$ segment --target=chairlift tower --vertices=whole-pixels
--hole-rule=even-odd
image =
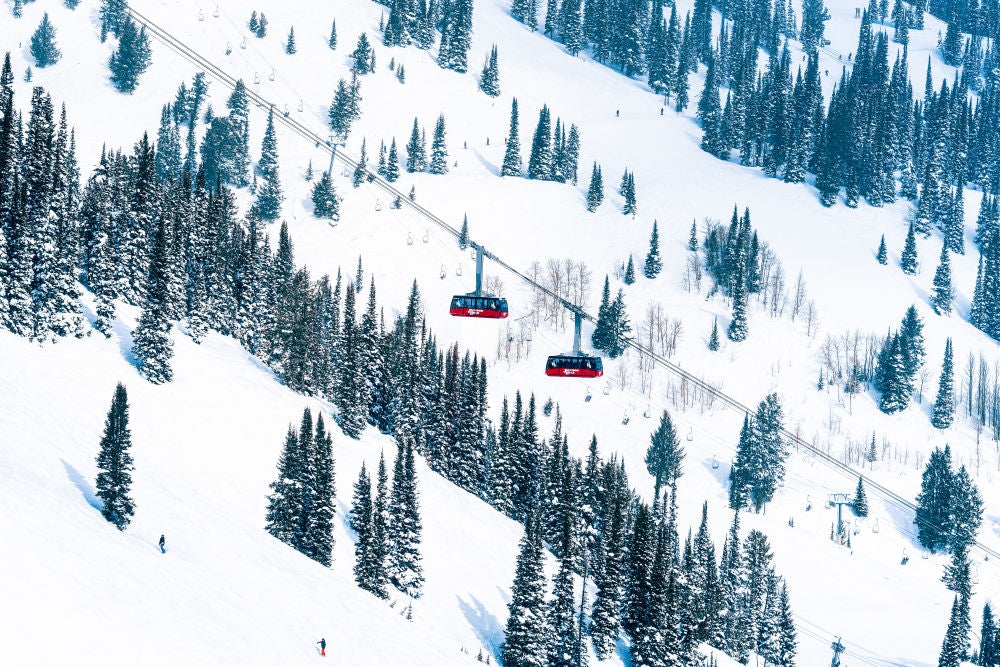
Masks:
[[[470,241],[470,245],[474,251],[476,264],[475,273],[475,291],[470,294],[472,296],[482,296],[483,292],[482,291],[483,269],[484,257],[487,253],[484,247],[476,243]]]
[[[844,652],[847,648],[842,644],[840,636],[836,641],[831,644],[831,648],[834,652],[831,664],[831,667],[840,667],[841,665],[840,654]]]
[[[843,535],[842,508],[845,505],[852,505],[853,503],[852,499],[849,494],[843,493],[833,493],[829,495],[829,501],[830,506],[836,505],[838,510],[837,531],[838,536]]]

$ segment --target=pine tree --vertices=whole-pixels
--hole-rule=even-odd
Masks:
[[[276,138],[272,106],[269,112],[267,125],[261,148],[261,156],[258,166],[258,170],[263,178],[263,184],[258,187],[256,200],[254,205],[255,211],[263,221],[275,221],[279,215],[283,198],[278,170],[278,162]]]
[[[602,299],[599,308],[597,321],[592,335],[591,342],[594,348],[601,350],[605,349],[608,344],[609,331],[610,327],[611,309],[609,279],[606,274],[605,282],[602,294]]]
[[[440,114],[436,123],[432,143],[430,164],[428,169],[431,174],[448,174],[448,166],[447,162],[448,156],[445,137],[445,122],[443,114]]]
[[[664,410],[657,430],[652,434],[650,439],[651,443],[646,452],[645,461],[647,470],[655,479],[654,496],[658,495],[664,483],[671,483],[681,476],[681,465],[685,455],[675,428],[668,412]]]
[[[354,486],[351,511],[349,519],[350,526],[357,536],[355,543],[355,562],[353,570],[355,580],[361,588],[379,594],[372,590],[373,573],[371,572],[374,531],[373,506],[371,494],[371,481],[363,462],[358,479]]]
[[[856,516],[861,517],[866,517],[868,514],[868,503],[863,484],[863,479],[859,476],[858,482],[854,498],[851,506]]]
[[[605,530],[601,537],[601,545],[604,557],[603,566],[595,577],[595,582],[598,590],[591,614],[592,619],[589,630],[592,637],[596,656],[600,659],[606,659],[612,652],[619,635],[621,624],[622,580],[623,557],[623,518],[617,495],[608,504],[604,519]]]
[[[628,171],[622,193],[624,198],[623,215],[630,215],[634,218],[637,212],[637,207],[636,190],[634,180],[634,174]]]
[[[306,531],[303,540],[304,551],[309,557],[326,566],[330,566],[332,561],[332,550],[334,545],[333,526],[336,510],[334,474],[334,460],[332,452],[332,439],[326,429],[322,414],[317,415],[315,432],[313,440],[314,446],[311,458],[312,470],[309,479],[313,488],[313,506],[311,515],[308,519]]]
[[[968,640],[967,631],[963,626],[962,611],[959,596],[956,595],[953,601],[949,622],[939,658],[938,667],[960,667]]]
[[[914,226],[912,222],[909,226],[905,242],[904,249],[901,256],[901,267],[904,273],[915,276],[917,268],[917,250],[916,246]]]
[[[814,55],[822,42],[825,29],[825,22],[831,18],[822,0],[804,0],[802,8],[802,18],[800,39],[807,54]]]
[[[497,46],[493,45],[491,52],[484,64],[480,80],[480,89],[489,96],[496,97],[500,95]]]
[[[372,538],[370,556],[371,577],[369,590],[378,596],[383,598],[387,597],[388,578],[386,569],[389,545],[388,540],[388,480],[384,454],[380,454],[380,458],[376,480],[376,492],[372,507]]]
[[[412,597],[419,597],[424,580],[419,549],[422,529],[417,495],[413,445],[412,439],[406,439],[399,448],[394,466],[392,489],[389,504],[389,577],[393,585],[403,593]]]
[[[398,179],[399,173],[399,161],[397,148],[395,138],[392,139],[385,167],[385,173],[383,174],[387,181],[394,182]]]
[[[937,314],[942,315],[951,314],[951,303],[953,298],[953,294],[951,282],[951,274],[947,242],[942,247],[939,264],[936,270],[933,282],[932,306]]]
[[[933,410],[932,423],[935,428],[942,429],[948,428],[953,424],[955,407],[954,402],[954,389],[952,340],[947,338],[938,391]]]
[[[256,36],[261,39],[265,38],[267,34],[268,21],[262,11],[259,18],[258,28],[256,32]]]
[[[305,457],[299,446],[298,433],[291,424],[286,435],[283,450],[278,462],[278,477],[270,486],[272,492],[268,497],[268,506],[266,518],[266,530],[274,537],[291,546],[296,546],[298,526],[302,511],[300,486],[303,475],[302,468],[305,462]]]
[[[356,189],[364,182],[368,174],[367,167],[367,158],[366,139],[363,139],[358,161],[352,174],[352,184]]]
[[[633,257],[630,253],[626,267],[623,279],[623,281],[626,285],[630,285],[634,284],[636,280]]]
[[[368,409],[362,389],[364,380],[362,365],[362,356],[365,352],[361,347],[360,332],[355,319],[355,285],[349,284],[345,294],[343,320],[340,331],[339,348],[340,355],[338,376],[335,394],[335,402],[338,408],[340,425],[345,434],[356,440],[361,434],[367,421]]]
[[[104,434],[100,443],[100,451],[97,458],[97,466],[99,470],[96,481],[96,496],[102,500],[102,516],[120,530],[124,530],[130,522],[135,510],[134,502],[130,495],[132,479],[133,461],[130,451],[131,447],[131,436],[129,426],[128,404],[126,388],[118,382],[105,423]]]
[[[169,314],[171,308],[169,298],[170,263],[166,212],[161,212],[154,237],[147,286],[145,291],[146,297],[141,316],[137,327],[132,333],[133,343],[132,354],[136,361],[140,374],[155,385],[173,380],[170,362],[173,355],[172,341],[170,336],[171,324]]]
[[[965,218],[964,205],[964,187],[957,187],[955,193],[947,219],[945,233],[945,242],[949,250],[958,254],[964,254],[965,250],[964,245],[965,227],[964,216]]]
[[[417,118],[414,118],[413,126],[410,138],[406,146],[407,158],[406,167],[407,171],[411,173],[424,171],[426,167],[425,149],[422,140]]]
[[[149,66],[151,57],[151,51],[145,27],[138,29],[134,21],[129,16],[125,16],[118,32],[119,38],[118,48],[113,52],[109,61],[109,67],[111,74],[111,81],[120,92],[131,94],[137,87],[139,78]]]
[[[579,663],[579,631],[575,606],[574,583],[574,572],[576,565],[577,548],[575,534],[576,521],[575,510],[576,499],[574,494],[572,469],[568,467],[565,473],[560,511],[562,515],[562,527],[559,548],[559,569],[553,580],[553,598],[550,603],[548,613],[548,623],[552,638],[548,653],[548,667],[576,667]]]
[[[294,27],[290,27],[290,29],[286,43],[285,50],[287,54],[292,55],[296,53],[296,48],[294,32]]]
[[[600,206],[604,198],[604,191],[603,180],[600,167],[594,162],[590,183],[588,188],[587,201],[587,210],[592,213]]]
[[[944,449],[937,448],[931,453],[922,476],[921,491],[917,498],[917,506],[915,520],[918,532],[918,540],[922,546],[933,551],[946,546],[948,542],[948,528],[951,518],[952,497],[954,485],[954,475],[951,470],[951,461],[950,448],[946,445]]]
[[[876,258],[879,264],[883,265],[887,265],[887,251],[886,247],[884,233],[881,237],[880,244],[877,253]]]
[[[38,67],[42,68],[56,64],[61,57],[61,53],[56,44],[55,39],[56,32],[49,19],[49,14],[45,12],[39,26],[33,34],[30,41],[30,52]]]
[[[737,278],[734,282],[732,293],[732,314],[730,323],[727,332],[729,338],[736,342],[740,342],[746,339],[748,332],[747,309],[747,298],[746,289],[743,279]],[[741,257],[736,272],[737,277],[744,275],[743,261]]]
[[[538,123],[533,137],[528,169],[528,179],[550,180],[553,169],[553,160],[551,144],[551,134],[550,113],[546,104],[540,110]]]
[[[963,38],[961,24],[958,17],[956,7],[952,6],[945,37],[941,44],[942,56],[946,63],[953,66],[961,65]]]
[[[997,628],[990,604],[986,601],[982,615],[982,624],[980,634],[980,643],[978,652],[979,660],[978,664],[988,667],[993,667],[998,663],[997,646]]]
[[[459,236],[458,243],[461,250],[467,250],[469,243],[469,238],[468,219],[466,214],[463,218],[463,220]]]
[[[515,575],[511,590],[511,600],[508,606],[509,613],[501,655],[503,664],[508,667],[547,667],[549,636],[549,627],[544,613],[545,595],[542,542],[539,526],[535,517],[531,516],[528,520],[521,540]]]
[[[720,344],[718,328],[718,320],[716,317],[713,321],[713,325],[708,344],[708,349],[711,351],[718,351]]]
[[[339,201],[334,189],[332,181],[328,172],[324,171],[321,176],[312,189],[312,199],[314,206],[314,213],[315,217],[337,220],[339,219]]]
[[[708,61],[708,70],[706,76],[706,81],[697,108],[697,116],[702,123],[703,133],[701,148],[705,151],[722,159],[727,159],[729,151],[723,139],[722,126],[722,111],[719,99],[719,79],[715,57],[710,57]]]
[[[501,176],[522,176],[522,160],[520,151],[519,136],[519,124],[517,98],[513,98],[512,103],[509,130],[507,139],[503,164],[501,170]]]
[[[375,72],[375,55],[374,50],[369,41],[365,32],[359,35],[355,50],[351,54],[352,64],[351,71],[359,75],[363,75]]]
[[[655,219],[649,242],[649,250],[646,257],[644,265],[643,272],[646,278],[653,279],[657,276],[662,269],[662,260],[660,255],[658,229],[656,220]]]
[[[332,22],[330,36],[328,41],[328,45],[331,50],[336,50],[337,46],[337,34],[336,23],[335,18]]]
[[[697,224],[693,219],[691,227],[688,244],[688,249],[692,252],[696,252],[699,248],[699,243],[697,235]]]
[[[441,67],[451,69],[458,72],[465,72],[467,68],[467,58],[471,43],[473,12],[473,0],[455,0],[449,7],[449,13],[446,24],[442,33],[442,38],[438,61]]]

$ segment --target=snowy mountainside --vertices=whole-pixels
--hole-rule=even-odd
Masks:
[[[404,144],[415,115],[429,131],[439,112],[448,119],[449,175],[405,174],[396,186],[457,226],[467,212],[473,237],[522,270],[549,257],[583,259],[595,273],[588,308],[595,311],[601,280],[631,253],[642,260],[653,218],[658,220],[666,270],[656,281],[641,280],[626,291],[635,329],[651,301],[685,324],[674,359],[751,405],[770,390],[781,393],[791,425],[839,456],[846,440],[865,441],[874,430],[900,453],[871,467],[870,474],[911,499],[919,489],[919,464],[934,445],[950,442],[958,460],[970,464],[977,452],[975,432],[962,423],[942,435],[926,419],[945,336],[954,338],[958,358],[981,349],[994,358],[994,343],[964,321],[975,277],[976,253],[953,259],[959,312],[946,320],[933,315],[926,301],[939,241],[918,240],[923,269],[912,279],[895,266],[906,229],[903,203],[881,209],[821,208],[810,185],[791,186],[703,153],[691,113],[660,112],[661,103],[645,86],[585,57],[571,59],[560,46],[512,21],[502,0],[477,2],[469,75],[443,71],[423,51],[381,47],[377,27],[383,6],[353,0],[333,9],[313,3],[256,3],[271,19],[271,37],[244,41],[247,8],[236,2],[204,3],[167,0],[138,8],[236,76],[241,76],[269,98],[323,135],[330,98],[358,33],[366,30],[379,56],[376,73],[362,78],[363,114],[345,149],[356,156],[364,136],[370,157],[382,138]],[[183,542],[198,543],[199,556],[177,574],[174,589],[128,591],[145,605],[104,599],[109,621],[159,608],[179,636],[201,638],[184,648],[225,659],[251,628],[272,634],[255,653],[263,664],[283,661],[324,632],[322,625],[353,627],[393,665],[419,651],[430,664],[463,664],[454,646],[496,645],[503,623],[519,528],[439,480],[424,487],[428,581],[450,582],[448,589],[429,586],[411,627],[351,585],[349,538],[339,525],[333,578],[272,541],[260,530],[267,483],[272,479],[282,430],[305,400],[282,389],[231,342],[212,337],[207,350],[178,343],[177,383],[155,390],[132,380],[137,422],[147,420],[161,453],[137,464],[137,522],[127,535],[117,536],[85,505],[72,478],[93,479],[92,450],[112,383],[130,372],[121,349],[87,340],[35,349],[5,336],[5,378],[16,401],[4,408],[26,443],[50,442],[45,454],[4,448],[12,503],[21,508],[30,488],[52,488],[52,507],[73,507],[75,521],[44,535],[26,534],[24,515],[10,513],[7,533],[37,540],[24,555],[22,583],[48,587],[46,572],[58,572],[80,607],[101,588],[85,589],[68,556],[42,565],[29,553],[64,554],[79,541],[145,580],[156,577],[138,554],[166,527],[172,558],[184,554]],[[437,335],[469,344],[491,359],[491,403],[519,388],[559,401],[575,455],[582,455],[593,431],[604,453],[620,452],[633,481],[647,494],[653,485],[641,460],[654,424],[639,415],[669,407],[692,438],[681,488],[681,525],[696,525],[702,499],[708,497],[713,531],[721,541],[726,525],[726,479],[742,417],[715,407],[674,411],[678,387],[662,375],[644,392],[634,376],[625,388],[616,370],[636,359],[607,363],[605,383],[568,383],[539,376],[544,354],[568,348],[571,324],[556,332],[547,322],[535,331],[527,361],[493,363],[499,337],[494,323],[449,321],[443,310],[449,295],[469,290],[472,261],[447,238],[409,212],[390,210],[384,195],[337,177],[344,210],[336,228],[314,219],[303,174],[309,160],[320,171],[327,155],[281,129],[279,142],[287,218],[299,258],[317,274],[342,268],[350,276],[360,254],[387,304],[401,304],[416,276]],[[801,452],[793,456],[788,481],[766,514],[749,519],[770,535],[780,569],[789,580],[800,628],[801,665],[827,658],[830,639],[842,633],[851,653],[885,664],[933,664],[952,597],[938,580],[945,557],[919,558],[910,517],[873,499],[873,519],[861,523],[852,555],[826,540],[833,513],[821,506],[827,492],[851,490],[852,484]],[[160,107],[196,70],[155,41],[152,67],[133,96],[124,99],[106,83],[107,46],[97,42],[96,3],[84,2],[74,11],[32,3],[18,22],[3,17],[23,46],[14,55],[18,72],[28,62],[27,37],[47,8],[59,32],[64,61],[34,77],[67,105],[85,170],[95,164],[102,142],[127,147],[155,124]],[[681,282],[691,220],[727,219],[734,204],[750,207],[754,225],[783,261],[791,283],[801,267],[820,314],[821,332],[807,336],[803,326],[752,311],[750,340],[713,354],[704,349],[712,319],[729,320],[724,301],[686,292]],[[842,406],[834,393],[814,391],[823,336],[859,328],[879,333],[896,325],[909,303],[916,303],[927,324],[928,363],[933,370],[923,403],[893,417],[880,414],[867,395]],[[520,102],[522,147],[543,104],[582,131],[579,187],[498,178],[512,95]],[[206,470],[227,470],[235,453],[254,459],[209,496],[174,456],[186,441],[188,463],[208,455]],[[370,435],[359,445],[341,437],[335,444],[341,502],[362,456],[370,458],[381,440]],[[931,53],[937,79],[953,74],[936,56],[934,36],[941,25],[931,18],[910,46],[911,73],[918,80]],[[993,447],[984,447],[977,477],[989,508],[981,539],[996,547]],[[500,45],[502,96],[494,100],[478,92],[475,72],[493,43]],[[827,33],[840,53],[852,50],[857,31],[850,6],[834,5]],[[585,183],[593,160],[602,165],[610,200],[593,216],[584,210]],[[199,414],[212,395],[230,420],[202,412],[217,438],[184,431],[167,416]],[[228,600],[227,612],[181,618],[187,594],[212,584],[210,600]],[[624,218],[614,185],[624,168],[637,173],[639,216]],[[527,311],[533,295],[509,275],[501,275],[515,317]],[[240,585],[285,614],[240,615]],[[473,550],[459,557],[444,526],[461,514]],[[992,562],[979,564],[979,590],[989,596],[998,572]],[[881,268],[872,258],[882,232],[890,248],[890,266]],[[254,153],[263,133],[264,115],[256,110],[250,123]],[[234,557],[248,560],[242,581],[223,576]],[[284,54],[283,42],[289,26],[296,26],[298,54]],[[390,58],[407,65],[405,85],[384,68]],[[223,108],[228,91],[215,81],[209,92],[215,109]],[[336,18],[341,45],[332,53],[326,45],[331,18]],[[38,406],[72,408],[50,424]],[[107,535],[134,545],[128,558],[107,543]],[[837,60],[825,53],[826,87],[832,87]],[[413,641],[377,642],[385,627]],[[902,608],[907,616],[896,628],[879,622]],[[979,193],[969,193],[966,211],[971,230]],[[220,536],[215,525],[225,516],[238,524]],[[287,575],[280,585],[256,585],[274,578],[272,568]],[[170,498],[184,505],[174,516],[162,509]],[[230,443],[219,451],[199,445],[201,439]],[[17,81],[19,98],[27,100],[31,85]],[[898,564],[904,548],[913,558],[904,570]],[[237,423],[249,417],[260,420],[253,429]],[[423,628],[435,639],[420,643]],[[48,438],[35,434],[44,422]]]

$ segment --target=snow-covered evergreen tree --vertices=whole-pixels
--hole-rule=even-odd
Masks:
[[[863,483],[863,479],[859,476],[858,482],[853,500],[851,506],[856,516],[861,517],[866,517],[868,514],[868,503]]]
[[[140,374],[152,383],[157,384],[171,381],[173,375],[170,361],[173,355],[172,341],[170,336],[171,324],[170,318],[169,283],[170,275],[168,237],[166,214],[162,213],[159,217],[154,238],[147,285],[145,292],[146,296],[138,326],[132,333],[133,343],[132,354],[136,361]]]
[[[496,97],[500,95],[497,45],[493,45],[489,56],[485,62],[481,75],[479,84],[482,91],[489,96]]]
[[[953,424],[955,407],[954,400],[954,378],[952,340],[947,338],[938,390],[933,410],[932,423],[936,429],[947,429]]]
[[[542,541],[537,519],[533,516],[528,519],[521,540],[515,575],[511,590],[511,600],[508,606],[509,613],[501,653],[503,664],[509,667],[547,667],[550,631],[545,612],[545,594]]]
[[[879,247],[877,251],[876,258],[879,264],[883,265],[887,265],[887,251],[886,247],[884,233],[881,238]]]
[[[440,114],[437,120],[432,141],[430,162],[428,171],[433,174],[448,174],[448,156],[446,143],[445,122],[443,114]]]
[[[651,234],[649,244],[649,249],[644,264],[643,273],[646,278],[652,279],[656,277],[662,269],[662,260],[660,255],[658,229],[656,220],[654,220],[653,228]]]
[[[603,180],[600,167],[594,161],[587,197],[587,210],[592,213],[600,206],[604,199],[604,189]]]
[[[258,186],[256,200],[253,207],[262,220],[272,221],[278,218],[283,198],[278,170],[278,160],[276,138],[273,115],[274,111],[272,106],[269,112],[267,125],[261,148],[261,157],[258,163],[258,169],[264,182]]]
[[[935,312],[941,315],[951,314],[952,305],[953,293],[951,282],[951,272],[947,242],[942,247],[939,264],[935,272],[933,283],[933,292],[931,300]]]
[[[96,481],[96,496],[102,500],[101,512],[103,516],[120,530],[124,530],[130,522],[135,510],[135,504],[130,496],[132,480],[133,460],[130,452],[131,446],[131,435],[129,427],[129,409],[126,388],[118,382],[105,423],[104,433],[100,442],[100,449],[97,459],[98,474]]]
[[[58,62],[62,55],[56,44],[55,38],[56,32],[50,21],[48,12],[45,12],[38,27],[31,37],[30,42],[30,52],[38,68],[43,68]]]
[[[151,59],[151,51],[148,37],[144,26],[139,30],[131,17],[126,15],[123,19],[118,33],[119,41],[117,49],[112,53],[109,63],[112,84],[121,92],[131,94],[137,87],[139,78],[149,66]]]
[[[911,222],[909,226],[903,251],[901,255],[901,267],[904,273],[915,276],[917,268],[917,252],[914,226]]]

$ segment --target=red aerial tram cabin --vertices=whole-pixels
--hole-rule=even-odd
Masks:
[[[451,299],[450,312],[452,316],[497,319],[508,318],[508,307],[506,299],[487,295],[482,296],[470,295],[456,295]]]
[[[603,366],[601,357],[585,355],[553,355],[548,357],[545,372],[547,376],[594,378],[603,376]]]

